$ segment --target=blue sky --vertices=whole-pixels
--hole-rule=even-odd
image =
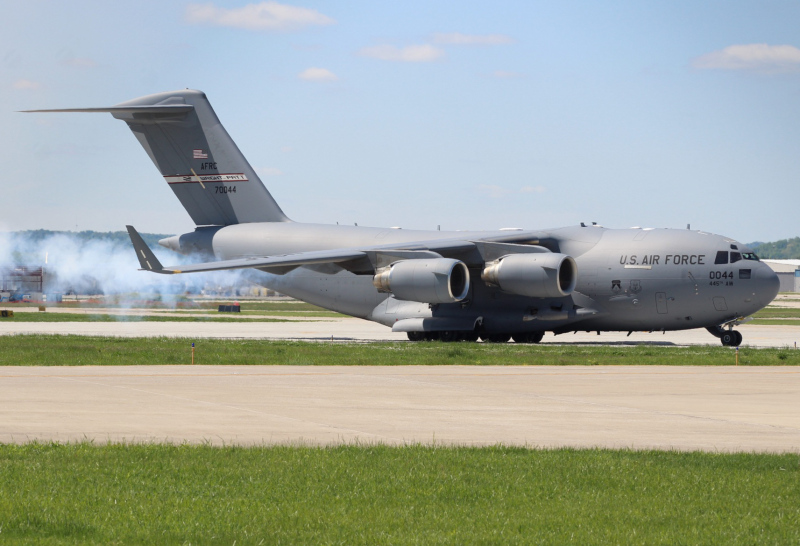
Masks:
[[[800,2],[642,2],[418,1],[178,2],[143,0],[133,3],[29,0],[6,10],[0,45],[0,90],[4,176],[1,229],[118,230],[130,222],[143,232],[184,233],[194,225],[125,125],[106,114],[19,114],[16,110],[110,105],[150,93],[188,87],[205,91],[221,120],[288,216],[297,221],[450,229],[542,228],[596,221],[608,227],[692,227],[750,241],[800,236],[797,214],[800,183]]]

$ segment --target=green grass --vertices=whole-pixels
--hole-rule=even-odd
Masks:
[[[244,310],[240,312],[243,315],[275,316],[282,317],[302,317],[335,318],[349,317],[346,315],[332,311],[323,310],[319,311],[302,310],[296,311],[270,311],[272,310],[254,311]]]
[[[800,309],[775,307],[768,307],[759,311],[755,314],[753,316],[758,319],[763,318],[796,318],[800,319]]]
[[[746,323],[748,324],[766,326],[793,326],[800,327],[800,319],[755,319]]]
[[[110,338],[85,336],[33,335],[0,336],[0,365],[149,365],[190,364],[190,342],[196,342],[195,363],[210,365],[546,365],[734,365],[734,351],[730,348],[710,346],[672,347],[645,345],[627,346],[526,345],[508,344],[387,342],[383,343],[343,343],[284,341],[164,338]],[[758,349],[740,348],[738,364],[753,366],[778,365],[800,365],[800,351],[792,349]]]
[[[498,446],[486,448],[419,446],[393,447],[380,446],[215,448],[208,446],[53,444],[34,443],[23,445],[0,445],[0,535],[4,544],[131,544],[431,544],[523,544],[795,544],[800,542],[800,495],[798,455],[733,454],[583,450],[541,450]]]

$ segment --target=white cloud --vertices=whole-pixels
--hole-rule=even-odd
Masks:
[[[692,63],[693,67],[699,69],[746,70],[770,73],[795,71],[800,69],[800,49],[789,45],[771,46],[763,43],[759,44],[734,45],[695,58]]]
[[[36,90],[41,88],[41,84],[37,82],[30,80],[25,79],[21,79],[13,82],[13,88],[21,90]]]
[[[299,79],[310,81],[334,81],[339,80],[337,76],[329,70],[323,68],[311,67],[298,74]]]
[[[444,56],[444,51],[429,44],[422,44],[420,45],[413,45],[400,48],[390,45],[381,45],[366,47],[359,50],[358,54],[362,56],[374,58],[382,60],[406,62],[427,62],[434,61]]]
[[[276,168],[270,167],[260,168],[256,169],[257,173],[262,176],[266,177],[275,176],[280,176],[284,174],[283,172]]]
[[[62,61],[65,65],[76,68],[94,68],[97,64],[94,60],[87,58],[69,58]]]
[[[513,39],[509,36],[500,34],[488,34],[482,35],[455,33],[437,33],[433,35],[434,43],[452,45],[500,45],[513,43]]]
[[[476,189],[481,193],[482,193],[493,199],[501,199],[511,195],[515,195],[535,193],[544,193],[547,189],[542,186],[527,186],[517,189],[507,188],[497,185],[478,185]]]
[[[283,4],[270,0],[256,4],[249,4],[243,7],[229,9],[217,7],[212,3],[202,4],[189,4],[186,9],[185,15],[187,22],[194,24],[203,24],[259,31],[273,31],[296,30],[307,26],[335,24],[335,20],[315,10]]]

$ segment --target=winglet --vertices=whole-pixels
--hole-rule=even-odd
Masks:
[[[133,226],[127,225],[126,227],[133,245],[142,270],[145,270],[157,273],[168,274],[174,273],[174,271],[164,270],[162,265]]]

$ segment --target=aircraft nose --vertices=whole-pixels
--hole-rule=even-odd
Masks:
[[[778,294],[780,286],[780,281],[776,273],[768,266],[762,264],[762,267],[759,267],[755,273],[756,277],[758,298],[764,306],[768,305]]]

